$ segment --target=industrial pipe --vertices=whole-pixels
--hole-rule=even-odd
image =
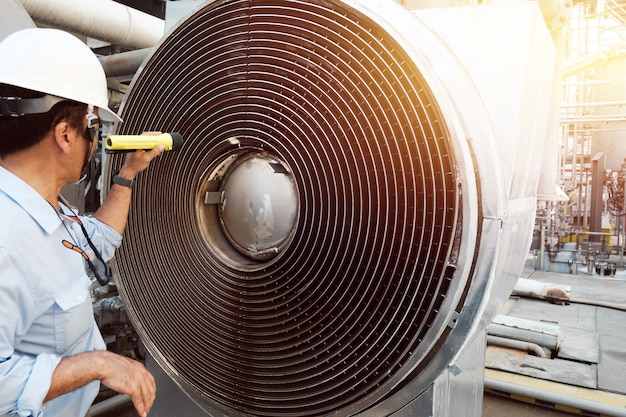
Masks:
[[[34,21],[87,36],[129,49],[136,49],[152,47],[161,39],[164,33],[164,21],[151,15],[110,0],[91,0],[87,2],[80,0],[20,0],[22,4]]]
[[[560,327],[549,323],[540,322],[511,316],[502,315],[498,315],[488,327],[488,334],[494,336],[503,337],[515,340],[520,340],[544,346],[551,350],[557,350],[562,341],[562,333]]]
[[[501,337],[489,335],[487,337],[487,344],[490,345],[503,347],[510,348],[527,352],[533,353],[537,356],[542,358],[546,358],[547,356],[543,348],[536,343],[528,342]]]
[[[571,290],[571,286],[567,285],[560,285],[552,283],[547,283],[535,280],[523,278],[519,278],[513,290],[512,295],[516,295],[563,302],[570,299]]]
[[[576,409],[607,416],[620,417],[626,417],[626,409],[592,401],[556,393],[544,390],[498,380],[491,378],[484,378],[484,385],[485,389],[490,389],[501,392],[539,400],[550,403],[569,407]]]
[[[19,0],[4,0],[2,3],[2,13],[0,16],[0,41],[12,33],[23,29],[36,27],[36,26],[32,19],[24,9]]]
[[[141,49],[125,52],[99,57],[99,60],[104,70],[107,77],[133,76],[139,68],[141,64],[151,51],[150,47]]]
[[[94,404],[90,407],[90,417],[97,417],[103,415],[108,412],[118,408],[129,406],[132,402],[130,396],[124,394],[120,394],[98,402]]]
[[[605,63],[609,60],[609,56],[606,51],[601,51],[595,53],[586,55],[577,59],[564,63],[563,70],[563,78],[569,77],[585,70]]]

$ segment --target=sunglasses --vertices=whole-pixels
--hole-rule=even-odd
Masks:
[[[87,122],[87,127],[84,133],[84,137],[90,142],[92,142],[94,138],[98,134],[98,140],[100,139],[99,136],[100,131],[98,127],[99,127],[100,121],[99,117],[90,111],[86,116]]]

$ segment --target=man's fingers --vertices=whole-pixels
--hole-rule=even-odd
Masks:
[[[137,412],[142,416],[147,415],[154,402],[156,394],[156,384],[154,378],[141,363],[125,357],[117,355],[112,355],[112,360],[107,370],[107,375],[100,381],[106,386],[120,393],[129,395]]]
[[[156,384],[154,379],[152,375],[148,373],[148,377],[145,379],[144,400],[144,404],[147,414],[151,408],[154,402],[156,395]]]
[[[141,416],[146,416],[150,410],[154,402],[156,394],[156,387],[153,380],[146,379],[145,383],[141,384],[135,393],[131,397],[134,406],[140,417]]]

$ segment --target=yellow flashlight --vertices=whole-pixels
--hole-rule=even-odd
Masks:
[[[149,150],[154,148],[161,144],[165,146],[165,151],[176,150],[182,146],[183,138],[181,134],[176,132],[170,132],[157,135],[108,135],[105,139],[105,152],[110,153],[133,151],[139,149]]]

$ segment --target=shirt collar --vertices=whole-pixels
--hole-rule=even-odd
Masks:
[[[3,192],[32,217],[46,233],[51,234],[61,225],[61,219],[56,213],[54,208],[38,193],[29,185],[11,172],[0,166],[0,192]]]

